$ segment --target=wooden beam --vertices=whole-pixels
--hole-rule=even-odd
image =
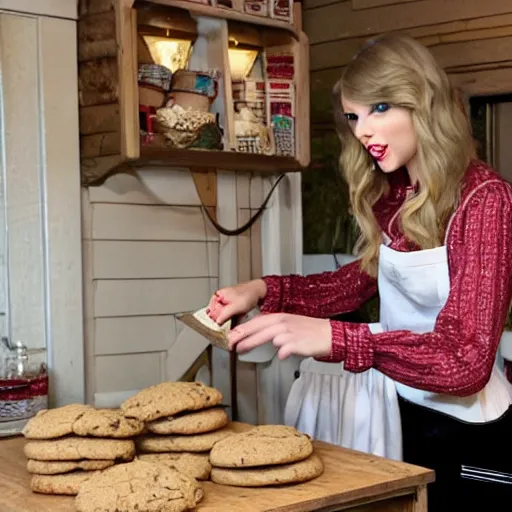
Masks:
[[[512,56],[512,36],[499,38],[461,42],[431,47],[431,50],[437,61],[443,68],[453,68],[472,65],[504,61],[510,60]]]
[[[116,35],[119,48],[117,56],[117,62],[120,78],[118,83],[121,124],[121,154],[128,159],[137,158],[140,154],[139,102],[137,78],[138,74],[137,51],[137,11],[131,8],[133,3],[131,0],[118,0],[116,7]]]
[[[313,9],[321,7],[325,5],[336,3],[336,1],[339,3],[343,1],[350,3],[351,0],[309,0],[304,0],[302,6],[303,4],[303,10],[306,11],[310,9]]]
[[[80,106],[87,106],[111,103],[117,102],[118,96],[118,73],[117,60],[114,58],[104,58],[83,62],[79,64],[79,98]]]
[[[97,105],[86,107],[82,107],[80,110],[80,134],[87,135],[99,133],[112,132],[118,131],[120,128],[119,107],[118,103],[111,103],[113,104]]]
[[[309,71],[310,67],[309,50],[309,40],[304,32],[300,32],[299,37],[299,42],[292,45],[295,58],[296,80],[295,84],[296,92],[296,109],[295,152],[298,163],[304,168],[308,166],[311,158],[310,143],[310,84]]]
[[[121,146],[121,136],[119,131],[111,132],[95,134],[80,137],[80,153],[82,158],[89,157],[94,157],[120,154]]]
[[[117,52],[115,14],[113,10],[102,13],[94,14],[80,18],[78,25],[78,53],[79,61],[89,60],[108,57],[116,57]]]
[[[512,3],[508,0],[494,0],[490,2],[479,0],[430,0],[418,2],[409,2],[371,9],[353,11],[351,2],[337,2],[309,11],[304,18],[304,28],[310,39],[311,44],[353,37],[367,37],[372,34],[381,33],[397,30],[403,30],[421,26],[439,24],[459,20],[471,20],[483,17],[512,13]],[[334,24],[333,20],[343,20]]]
[[[382,7],[397,4],[419,1],[420,0],[352,0],[352,8],[355,10],[367,9],[372,8]]]
[[[109,11],[114,9],[114,5],[117,0],[79,0],[78,13],[79,11],[79,18],[87,15],[105,12]]]
[[[501,69],[474,71],[464,73],[448,74],[454,86],[460,88],[466,96],[504,94],[512,91],[512,63],[508,63],[511,67]]]
[[[207,168],[192,168],[191,171],[192,176],[197,192],[202,203],[207,209],[214,220],[217,220],[217,173],[215,169]]]
[[[136,167],[146,166],[194,168],[203,168],[206,161],[209,167],[227,171],[248,171],[275,175],[281,172],[297,172],[303,169],[297,160],[290,156],[282,156],[244,153],[235,151],[188,149],[177,149],[162,147],[153,147],[147,146],[141,148],[141,157],[129,163]]]
[[[467,29],[474,24],[461,22],[423,27],[402,31],[415,38],[423,44],[439,54],[450,52],[454,49],[453,43],[461,44],[465,43],[474,47],[479,44],[475,42],[480,40],[484,44],[492,45],[494,40],[498,46],[502,43],[498,40],[512,35],[512,15],[508,16],[495,16],[486,18],[487,24],[496,23],[509,24],[498,26],[490,27],[480,22],[480,28]],[[341,39],[336,41],[311,45],[311,67],[312,71],[347,65],[355,54],[368,38],[359,38]],[[474,50],[469,49],[469,53],[464,49],[456,48],[462,54],[466,54],[466,59],[471,57]],[[489,53],[495,56],[495,51]],[[483,42],[489,40],[488,44]]]

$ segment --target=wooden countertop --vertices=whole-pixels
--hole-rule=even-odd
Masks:
[[[323,458],[325,469],[324,474],[312,481],[298,485],[275,488],[241,488],[217,485],[211,482],[205,482],[205,500],[197,506],[197,512],[307,512],[317,510],[337,510],[394,496],[413,494],[418,489],[434,480],[434,473],[430,470],[357,452],[321,442],[314,441],[315,450]],[[30,476],[26,469],[26,459],[22,450],[26,440],[22,437],[0,439],[0,512],[71,512],[75,510],[73,497],[49,496],[32,493],[29,486]],[[246,430],[248,425],[236,424],[237,430]]]

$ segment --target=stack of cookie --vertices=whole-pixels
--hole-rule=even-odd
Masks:
[[[72,404],[63,407],[41,411],[25,425],[22,433],[28,440],[23,451],[28,459],[27,468],[32,475],[31,488],[34,492],[49,494],[61,494],[76,495],[81,485],[96,473],[120,462],[132,461],[136,452],[133,438],[144,430],[144,422],[131,418],[127,418],[118,410],[99,410],[87,405]]]
[[[209,453],[216,442],[232,434],[225,409],[220,405],[223,397],[220,391],[198,382],[164,382],[141,391],[120,405],[126,417],[132,417],[145,422],[147,432],[135,439],[138,460],[147,461],[157,461],[201,480],[209,479],[211,468],[209,461]]]
[[[280,425],[266,425],[256,427],[247,432],[234,434],[227,439],[222,440],[215,444],[210,453],[210,462],[212,466],[211,480],[218,484],[247,487],[260,487],[304,482],[313,479],[323,473],[323,464],[321,458],[315,453],[310,437],[291,427]]]

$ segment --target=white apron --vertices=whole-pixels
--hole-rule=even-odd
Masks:
[[[490,381],[480,393],[469,397],[458,397],[432,393],[412,388],[396,382],[374,369],[361,373],[344,372],[342,363],[325,363],[309,358],[301,362],[300,375],[293,385],[285,408],[285,423],[295,427],[317,439],[396,460],[402,460],[402,446],[400,416],[397,394],[406,399],[423,406],[440,411],[468,422],[485,422],[498,418],[507,410],[512,400],[512,387],[495,364]],[[372,333],[396,330],[408,330],[419,333],[432,332],[438,315],[447,300],[450,288],[446,245],[435,249],[408,252],[399,252],[381,244],[379,260],[378,282],[380,301],[380,324],[369,324]]]

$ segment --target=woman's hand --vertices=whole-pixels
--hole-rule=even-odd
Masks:
[[[308,357],[324,357],[330,355],[332,344],[332,332],[329,320],[283,313],[261,314],[231,330],[228,336],[230,349],[236,348],[237,352],[243,353],[267,342],[273,342],[274,346],[278,348],[278,358],[282,360],[293,354]]]
[[[265,282],[261,279],[257,279],[248,282],[225,288],[218,290],[211,299],[208,305],[207,312],[212,319],[221,325],[235,315],[245,314],[257,306],[260,299],[263,299],[267,291]]]

